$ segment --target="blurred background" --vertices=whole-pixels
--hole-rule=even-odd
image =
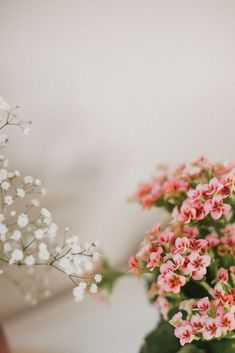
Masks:
[[[197,158],[201,153],[213,159],[234,159],[235,137],[234,99],[235,79],[235,55],[234,34],[235,2],[231,0],[85,0],[0,0],[0,95],[12,105],[20,104],[22,118],[34,121],[29,137],[18,131],[11,131],[12,141],[5,154],[10,158],[12,168],[40,177],[49,192],[45,199],[45,206],[52,210],[55,219],[62,229],[67,226],[82,239],[99,239],[104,253],[108,256],[112,265],[124,269],[129,255],[134,252],[144,233],[161,215],[156,212],[142,212],[138,206],[128,204],[126,200],[139,182],[149,177],[158,163],[172,164]],[[33,308],[26,306],[20,293],[9,284],[1,281],[0,314],[13,353],[137,353],[145,334],[156,324],[158,313],[148,303],[143,284],[134,278],[120,279],[108,303],[99,303],[88,297],[82,304],[75,304],[67,280],[59,277],[54,296]]]

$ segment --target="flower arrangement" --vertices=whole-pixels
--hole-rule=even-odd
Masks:
[[[140,185],[132,198],[139,203],[144,210],[153,207],[162,207],[169,213],[169,222],[164,225],[157,223],[148,231],[136,254],[129,259],[129,270],[137,275],[146,277],[149,285],[149,296],[159,309],[162,316],[162,321],[156,330],[147,337],[145,345],[140,352],[147,353],[154,353],[161,352],[162,343],[165,348],[164,352],[222,352],[230,353],[235,352],[234,334],[235,326],[235,198],[234,182],[235,178],[235,163],[214,163],[203,157],[189,164],[182,164],[172,171],[162,168],[160,172],[149,181]]]
[[[45,208],[40,206],[39,197],[45,194],[45,189],[42,187],[40,179],[29,176],[22,177],[18,170],[9,170],[9,164],[7,159],[1,155],[0,160],[0,268],[1,275],[6,277],[19,287],[24,294],[25,298],[32,303],[36,302],[39,296],[50,295],[50,288],[44,286],[39,290],[33,293],[31,286],[33,282],[35,289],[35,282],[31,278],[35,278],[34,269],[39,268],[44,270],[42,276],[45,281],[45,269],[49,269],[56,270],[64,274],[72,283],[74,288],[73,293],[76,301],[80,301],[83,299],[85,292],[96,293],[98,288],[97,284],[102,280],[102,276],[98,273],[94,274],[94,265],[100,258],[99,252],[97,251],[98,241],[81,243],[77,235],[69,235],[69,228],[65,229],[62,239],[58,237],[58,227],[54,222],[50,211]],[[18,126],[26,133],[28,133],[31,122],[21,120],[17,114],[18,107],[11,109],[7,103],[0,97],[0,130],[9,126]],[[25,275],[31,275],[29,285],[24,286],[23,282],[12,277],[9,270],[13,267],[26,270]],[[4,135],[0,135],[0,146],[5,147],[8,142],[8,138]]]

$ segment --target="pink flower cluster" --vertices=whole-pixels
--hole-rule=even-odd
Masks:
[[[136,255],[131,257],[129,261],[129,267],[137,272],[145,269],[149,269],[151,273],[157,269],[157,283],[159,287],[159,293],[166,292],[171,292],[175,294],[179,293],[181,289],[191,278],[197,281],[201,280],[207,271],[207,267],[210,265],[211,259],[207,252],[208,248],[208,244],[207,240],[203,239],[190,238],[189,236],[177,237],[175,233],[168,229],[161,231],[160,224],[156,224],[148,233],[146,240],[141,245],[139,250]],[[194,232],[190,232],[190,236],[195,236],[195,228]],[[187,227],[185,227],[183,231],[187,232]]]
[[[220,179],[220,181],[215,177],[210,180],[209,183],[202,184],[198,184],[195,189],[190,189],[186,196],[188,196],[183,202],[179,212],[177,206],[174,211],[174,216],[180,221],[187,223],[194,220],[199,221],[203,220],[206,216],[210,214],[213,220],[219,220],[223,214],[227,214],[231,208],[230,204],[224,203],[224,199],[225,199],[231,196],[234,185],[234,178],[229,177]]]
[[[138,275],[152,274],[152,279],[149,294],[152,298],[156,298],[156,303],[159,308],[164,319],[168,320],[170,309],[181,309],[170,321],[175,327],[175,335],[179,338],[182,345],[199,339],[206,340],[213,338],[219,338],[234,334],[235,326],[235,193],[234,185],[235,177],[235,163],[215,163],[208,161],[205,157],[201,157],[191,164],[181,164],[170,174],[165,168],[161,175],[153,178],[148,182],[140,185],[134,196],[144,209],[154,206],[165,208],[171,216],[167,227],[161,227],[158,222],[148,231],[136,254],[129,259],[129,271],[133,271]],[[183,318],[183,311],[187,313],[187,317]],[[201,295],[207,292],[207,296]]]
[[[228,281],[229,279],[228,269],[220,268],[218,272],[217,279],[218,281],[214,288],[210,290],[211,300],[207,297],[197,300],[190,300],[181,303],[180,308],[186,311],[187,315],[186,319],[183,319],[183,315],[181,311],[174,315],[170,322],[175,328],[175,335],[179,338],[182,345],[199,339],[210,340],[214,338],[221,338],[231,333],[235,330],[235,291],[234,287],[231,287]],[[230,270],[230,276],[234,279],[234,266]]]

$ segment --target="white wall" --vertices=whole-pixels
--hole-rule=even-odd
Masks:
[[[214,159],[233,159],[235,143],[234,94],[235,83],[234,54],[234,24],[235,2],[227,0],[60,0],[0,0],[0,91],[2,96],[12,104],[21,104],[23,117],[33,119],[33,128],[30,136],[26,138],[17,133],[12,133],[13,140],[8,152],[14,166],[42,177],[50,192],[46,204],[55,210],[58,221],[62,226],[67,224],[83,238],[100,238],[105,253],[109,255],[114,265],[126,263],[128,256],[135,248],[143,233],[157,217],[156,213],[144,214],[136,207],[125,204],[125,199],[134,188],[138,181],[147,177],[158,162],[173,163],[194,158],[203,153]],[[141,337],[153,324],[155,313],[150,310],[133,281],[120,285],[109,308],[87,301],[80,309],[74,306],[70,297],[53,304],[50,309],[40,309],[7,324],[13,346],[37,348],[44,352],[83,353],[136,353]],[[4,307],[9,313],[13,304],[6,301],[7,295],[1,287],[1,296],[5,298]],[[102,336],[107,330],[112,337],[102,341]],[[94,342],[90,334],[92,330],[96,332]],[[129,307],[137,311],[130,316]],[[14,296],[16,304],[19,295],[15,292]]]

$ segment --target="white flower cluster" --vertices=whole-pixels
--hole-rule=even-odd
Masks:
[[[83,299],[85,291],[96,293],[97,289],[97,284],[102,280],[102,276],[98,274],[93,275],[94,263],[100,259],[100,255],[97,251],[98,241],[90,243],[86,242],[83,246],[76,235],[68,236],[68,228],[65,232],[62,244],[58,245],[57,234],[58,227],[53,221],[50,211],[45,208],[41,208],[38,196],[45,194],[45,189],[42,187],[40,179],[29,176],[21,177],[20,172],[16,170],[12,171],[8,171],[8,160],[0,155],[0,266],[1,264],[0,272],[4,274],[6,264],[7,265],[29,268],[39,267],[55,269],[65,274],[72,282],[74,286],[73,293],[77,302]],[[0,97],[0,112],[9,110],[8,105]]]

